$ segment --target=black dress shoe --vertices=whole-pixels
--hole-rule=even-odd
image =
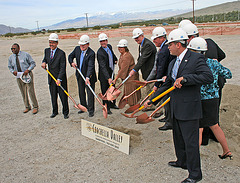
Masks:
[[[84,111],[79,110],[78,113],[79,114],[84,113]]]
[[[195,183],[200,181],[202,179],[195,179],[187,178],[180,183]]]
[[[109,110],[108,109],[107,114],[111,115],[109,114],[111,114],[113,113]]]
[[[114,109],[118,109],[120,108],[115,105],[111,106],[110,107],[110,108]]]
[[[187,169],[187,167],[180,166],[176,161],[172,161],[168,162],[168,166],[169,165],[173,167],[185,169]]]
[[[57,114],[55,114],[53,113],[50,117],[50,118],[54,118]]]
[[[172,125],[170,125],[166,122],[164,126],[158,128],[159,130],[163,130],[164,131],[172,129]]]
[[[68,115],[64,115],[64,119],[68,119],[70,117]]]
[[[93,117],[94,115],[94,113],[89,113],[89,117]]]
[[[166,118],[161,118],[163,119],[159,119],[159,122],[166,122],[167,121]]]

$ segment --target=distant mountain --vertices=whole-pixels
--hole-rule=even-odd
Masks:
[[[211,15],[221,13],[226,13],[234,11],[240,11],[240,2],[239,0],[237,1],[229,2],[218,5],[212,6],[205,8],[197,10],[194,12],[195,16]],[[174,17],[186,17],[184,18],[192,17],[192,11],[190,11],[190,12],[182,14],[180,14]]]
[[[1,24],[0,25],[0,34],[3,35],[1,34],[12,33],[18,33],[31,32],[31,30],[19,27],[16,28],[8,26]]]
[[[178,14],[181,13],[189,12],[191,10],[166,10],[162,11],[144,12],[129,13],[123,12],[107,14],[108,13],[101,13],[97,15],[88,18],[88,26],[90,27],[98,25],[105,25],[123,22],[127,22],[143,20],[160,19],[173,16]],[[71,19],[49,26],[45,27],[41,27],[41,28],[48,29],[60,29],[73,28],[86,27],[86,18],[84,17],[77,17],[79,18]]]

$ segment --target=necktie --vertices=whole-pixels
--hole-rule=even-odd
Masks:
[[[177,57],[176,61],[172,70],[172,77],[175,81],[177,76],[178,71],[181,61],[178,57]]]
[[[107,51],[109,59],[109,66],[113,71],[113,59],[110,53],[110,49],[108,47]]]
[[[80,71],[82,67],[83,60],[85,53],[84,51],[81,52],[80,61]]]
[[[50,60],[51,59],[53,59],[53,50],[51,50]]]
[[[16,53],[16,63],[18,72],[22,72],[19,61],[18,55]]]

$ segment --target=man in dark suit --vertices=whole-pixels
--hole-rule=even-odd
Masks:
[[[80,46],[76,46],[74,50],[69,54],[68,59],[71,66],[79,69],[86,79],[86,82],[83,80],[78,71],[76,71],[76,75],[78,83],[79,96],[81,105],[85,106],[88,110],[89,114],[89,118],[94,116],[94,95],[86,85],[87,83],[91,86],[94,91],[95,87],[95,83],[97,79],[95,71],[95,54],[94,52],[89,46],[90,39],[88,35],[82,35],[79,42]],[[88,99],[88,103],[87,105],[86,98],[86,94],[85,89],[87,90]],[[73,62],[74,58],[76,58],[76,63]],[[78,113],[82,113],[84,112],[80,110]]]
[[[188,178],[182,181],[183,183],[192,182],[197,182],[202,179],[202,175],[200,162],[199,143],[199,120],[202,115],[201,106],[200,89],[201,85],[213,82],[213,75],[206,63],[203,55],[189,51],[186,47],[188,37],[185,31],[181,29],[174,29],[169,35],[168,47],[171,54],[177,56],[169,65],[168,70],[168,74],[165,82],[159,89],[151,100],[173,85],[177,88],[170,93],[171,101],[170,99],[171,115],[173,122],[173,138],[177,160],[168,162],[170,166],[182,168],[188,170],[189,174]],[[148,106],[149,99],[144,105]],[[186,82],[182,85],[182,81]],[[157,100],[154,104],[158,102]]]
[[[171,55],[170,56],[170,52],[166,43],[167,42],[166,33],[167,35],[166,30],[162,27],[157,27],[153,30],[151,39],[152,39],[156,47],[160,47],[156,54],[155,63],[155,65],[147,79],[147,81],[155,79],[161,79],[165,76],[167,75],[168,66],[170,62],[171,61],[176,57]],[[161,122],[165,122],[164,126],[159,127],[158,129],[161,130],[167,130],[172,129],[172,125],[170,109],[170,104],[168,103],[164,106],[165,110],[165,117],[166,118],[158,120]],[[154,85],[153,90],[157,91],[157,89],[164,83],[162,82],[156,82]],[[165,95],[162,100],[165,101],[169,96],[170,95]]]
[[[44,58],[42,62],[42,68],[46,69],[46,65],[48,65],[48,69],[51,73],[57,80],[56,82],[52,79],[50,75],[48,75],[48,81],[51,98],[53,111],[52,110],[52,115],[49,117],[54,118],[58,113],[58,106],[57,102],[58,94],[59,94],[63,107],[62,114],[63,112],[64,118],[64,119],[68,119],[69,109],[68,102],[68,98],[66,94],[64,92],[59,86],[60,83],[64,89],[67,90],[67,86],[66,65],[66,57],[65,52],[60,49],[57,47],[58,43],[58,35],[54,33],[51,33],[49,37],[49,47],[51,48],[46,48],[44,54]]]
[[[114,53],[110,44],[108,44],[108,38],[106,34],[102,33],[99,36],[99,40],[101,47],[98,49],[97,54],[97,59],[99,66],[98,78],[100,82],[102,94],[106,94],[105,93],[109,87],[112,82],[112,75],[114,71],[114,64],[118,63],[117,62],[117,58]],[[103,105],[107,104],[107,106],[108,114],[112,114],[110,108],[118,109],[118,107],[116,105],[116,100],[113,101],[113,102],[105,100],[103,100]]]

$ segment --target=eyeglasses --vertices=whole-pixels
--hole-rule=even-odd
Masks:
[[[11,50],[15,50],[17,48],[11,48]]]

